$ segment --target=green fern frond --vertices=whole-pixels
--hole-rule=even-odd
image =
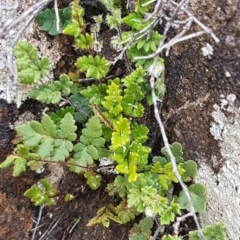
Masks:
[[[71,82],[68,76],[63,74],[62,76],[61,74],[59,81],[49,82],[43,84],[38,86],[34,89],[32,90],[28,93],[28,97],[32,98],[44,103],[51,104],[49,103],[55,104],[60,102],[63,94],[64,97],[70,94],[70,90],[73,84],[73,82]]]
[[[48,58],[44,57],[41,60],[37,55],[37,49],[33,47],[31,43],[26,41],[18,41],[14,48],[14,53],[16,57],[16,61],[18,72],[19,81],[22,83],[26,84],[30,84],[37,83],[40,79],[48,74],[51,67],[50,63]]]

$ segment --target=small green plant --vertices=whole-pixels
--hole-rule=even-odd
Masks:
[[[38,185],[34,185],[24,193],[24,197],[25,196],[31,199],[31,201],[35,203],[35,206],[39,206],[44,204],[48,206],[48,205],[52,205],[55,202],[54,199],[55,194],[56,196],[57,190],[53,188],[49,182],[45,179],[41,179]]]
[[[59,16],[59,21],[60,19],[59,26],[59,33],[57,30],[56,21],[55,10],[53,9],[46,8],[46,9],[42,11],[35,17],[35,21],[36,21],[43,31],[45,31],[49,34],[53,36],[55,36],[62,32],[62,31],[71,21],[71,8],[66,8],[58,10]]]
[[[19,41],[14,48],[14,53],[16,57],[16,61],[18,72],[19,79],[20,83],[29,84],[37,83],[42,77],[46,76],[51,68],[50,63],[48,58],[44,57],[41,59],[38,58],[37,53],[37,49],[32,46],[29,42],[23,41]]]
[[[32,90],[28,93],[28,97],[32,98],[44,103],[51,104],[49,103],[55,104],[59,103],[62,99],[62,97],[68,96],[70,94],[70,90],[73,84],[73,83],[69,78],[67,75],[61,75],[59,80],[51,81],[45,83]]]
[[[33,170],[41,169],[47,164],[53,164],[60,163],[68,166],[69,170],[84,176],[89,187],[94,190],[100,187],[102,179],[102,174],[99,167],[103,159],[107,159],[113,165],[116,176],[114,181],[107,184],[106,190],[110,196],[117,195],[121,202],[116,206],[109,203],[99,209],[95,217],[90,220],[87,226],[91,226],[99,223],[108,228],[111,220],[123,224],[133,220],[138,215],[142,214],[146,216],[139,223],[134,225],[129,234],[131,240],[139,239],[144,240],[151,239],[151,230],[155,220],[162,226],[167,226],[173,223],[177,216],[181,216],[184,211],[191,211],[189,203],[183,191],[177,192],[174,187],[179,184],[174,172],[172,163],[165,147],[161,148],[161,156],[150,156],[152,149],[146,145],[149,129],[139,121],[144,115],[145,109],[151,105],[150,88],[148,81],[148,70],[152,67],[153,59],[135,61],[135,57],[140,55],[145,56],[155,51],[162,36],[156,31],[145,32],[141,30],[154,24],[154,17],[145,21],[144,16],[151,8],[153,3],[146,0],[140,0],[135,5],[135,11],[122,18],[120,9],[116,9],[112,1],[101,0],[110,13],[105,18],[111,29],[115,28],[119,35],[112,43],[113,47],[127,50],[125,57],[126,62],[131,61],[131,65],[124,77],[105,80],[107,76],[112,63],[105,58],[97,54],[101,49],[101,44],[98,40],[98,35],[103,18],[101,15],[94,17],[95,23],[87,33],[87,25],[83,19],[84,9],[78,5],[78,0],[72,2],[71,14],[66,11],[65,17],[71,15],[71,19],[63,30],[63,34],[73,36],[77,47],[83,50],[88,50],[89,55],[79,57],[75,64],[77,71],[69,75],[76,77],[80,72],[88,78],[93,78],[97,83],[84,87],[71,80],[69,76],[64,74],[60,76],[59,80],[49,81],[37,86],[29,92],[29,97],[47,104],[58,104],[62,101],[70,105],[49,114],[45,114],[40,121],[29,121],[16,127],[17,135],[13,142],[16,146],[13,153],[4,161],[0,164],[0,168],[6,168],[13,165],[13,176],[18,176],[29,168]],[[192,183],[197,173],[197,164],[191,160],[184,160],[181,144],[173,143],[169,146],[176,160],[177,168],[183,182],[187,183],[191,199],[196,212],[203,212],[206,207],[206,189],[202,184]],[[37,56],[37,51],[28,43],[20,42],[15,49],[21,82],[31,84],[35,83],[48,73],[50,66],[49,61],[44,58],[40,60]],[[56,191],[47,180],[41,179],[39,185],[34,185],[23,194],[37,206],[44,204],[49,205],[53,204]],[[159,57],[154,72],[156,80],[155,90],[159,99],[163,98],[165,92],[164,75],[164,60]],[[47,10],[38,16],[41,26],[48,31],[54,33],[51,13]],[[221,239],[225,239],[224,227],[216,225],[202,230],[209,238],[212,231]],[[121,22],[129,26],[129,31],[121,32]],[[162,239],[181,239],[177,236],[165,235]],[[189,239],[197,239],[198,235],[194,232],[189,235]],[[65,201],[69,201],[75,197],[70,194],[66,194]],[[45,14],[49,15],[46,22],[42,21]],[[77,128],[81,123],[81,131]]]
[[[217,224],[207,226],[204,228],[202,230],[203,233],[206,238],[206,239],[211,240],[223,240],[227,239],[226,232],[226,230],[223,224],[219,223],[215,223]],[[198,235],[198,231],[191,231],[189,234],[189,240],[200,240],[200,237]]]
[[[146,217],[141,220],[140,220],[139,224],[134,224],[134,225],[130,231],[129,235],[129,239],[132,240],[150,240],[151,238],[151,230],[153,226],[154,223],[152,219]]]

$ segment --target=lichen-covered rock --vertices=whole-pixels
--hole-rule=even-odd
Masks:
[[[179,44],[173,47],[165,61],[166,65],[167,79],[167,88],[165,101],[163,105],[163,116],[166,120],[166,126],[170,142],[177,141],[182,144],[186,158],[195,159],[199,165],[199,175],[197,180],[205,184],[208,190],[208,198],[207,213],[200,215],[202,225],[212,224],[218,221],[223,222],[227,229],[228,239],[234,240],[239,238],[240,234],[239,220],[239,214],[236,213],[236,209],[239,209],[239,188],[240,170],[238,165],[240,144],[239,117],[239,111],[238,107],[240,103],[239,95],[240,91],[240,60],[240,34],[239,27],[240,17],[239,0],[226,1],[194,0],[189,2],[190,8],[198,19],[211,28],[220,40],[220,44],[215,44],[212,40],[205,36],[185,42]],[[212,48],[212,55],[203,56],[202,48],[207,46],[208,43]]]

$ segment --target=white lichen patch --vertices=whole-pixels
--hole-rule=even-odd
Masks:
[[[210,59],[213,54],[213,47],[208,43],[203,47],[201,48],[203,56],[206,57],[208,57]]]
[[[212,122],[210,131],[214,138],[214,139],[218,140],[221,153],[224,160],[223,166],[217,175],[213,172],[211,168],[205,161],[201,161],[197,181],[206,185],[207,189],[207,196],[208,200],[207,207],[207,212],[200,215],[201,223],[204,226],[217,222],[221,222],[227,227],[228,240],[235,240],[239,239],[240,233],[240,157],[240,109],[235,105],[236,97],[234,94],[229,94],[226,98],[222,97],[220,106],[216,104],[214,106],[214,110],[212,116],[215,122]],[[211,157],[217,161],[221,161],[214,156]]]
[[[118,173],[115,168],[115,164],[114,160],[113,160],[105,157],[98,160],[100,161],[99,168],[98,167],[97,172],[100,172],[104,174],[118,174]]]

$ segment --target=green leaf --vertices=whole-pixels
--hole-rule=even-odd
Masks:
[[[60,23],[59,24],[59,32],[57,32],[56,25],[56,17],[55,10],[53,9],[49,9],[47,8],[36,15],[35,20],[36,21],[43,31],[47,31],[48,33],[49,34],[53,36],[58,35],[71,21],[71,9],[69,8],[60,9],[58,10]]]
[[[94,57],[91,55],[89,56],[83,56],[78,58],[76,63],[75,65],[79,68],[80,72],[85,72],[87,77],[89,78],[92,77],[99,80],[100,79],[104,77],[105,77],[108,72],[110,65],[110,64],[103,56],[102,58],[97,55],[98,56]]]
[[[153,219],[151,218],[146,217],[144,218],[141,220],[140,219],[139,225],[141,229],[141,231],[146,233],[150,233],[153,226]]]
[[[131,152],[130,151],[128,160],[129,162],[129,171],[128,182],[135,182],[137,179],[139,175],[138,175],[136,171],[137,171],[137,166],[139,155],[137,153]]]
[[[80,143],[74,146],[74,152],[75,150],[74,158],[69,161],[75,165],[73,166],[70,166],[70,170],[73,171],[78,172],[76,173],[82,172],[87,168],[85,167],[89,166],[93,165],[94,161],[95,160],[100,158],[101,157],[104,150],[105,140],[101,137],[102,135],[102,126],[98,117],[94,116],[90,118],[86,124],[86,129],[85,127],[82,131],[82,135],[80,138]]]
[[[49,115],[44,115],[41,121],[41,122],[44,132],[45,135],[53,137],[56,135],[56,126],[52,120]]]
[[[112,196],[116,193],[118,193],[121,198],[125,197],[127,193],[127,179],[125,177],[118,175],[117,175],[115,179],[114,184],[108,184],[107,186],[107,190],[110,196]]]
[[[217,223],[213,225],[209,225],[203,228],[202,231],[204,235],[205,238],[209,240],[227,240],[226,229],[222,223]],[[201,239],[198,235],[198,231],[196,230],[194,231],[190,231],[189,234],[189,240],[201,240]]]
[[[161,166],[163,166],[168,163],[168,161],[165,157],[155,156],[154,156],[152,160],[153,163],[155,163],[159,162]]]
[[[69,95],[71,91],[71,87],[73,86],[73,82],[70,80],[69,76],[65,74],[61,74],[59,78],[59,81],[55,81],[54,83],[57,87],[57,84],[60,88],[64,96],[68,96]]]
[[[121,221],[122,223],[126,223],[134,219],[137,214],[135,210],[136,209],[131,209],[127,207],[127,202],[124,200],[122,200],[122,201],[115,209],[117,215]]]
[[[61,160],[62,162],[65,158],[69,156],[69,152],[73,151],[73,146],[72,141],[76,140],[76,136],[75,132],[77,128],[75,125],[75,122],[72,115],[68,112],[61,120],[59,126],[59,130],[52,120],[48,115],[44,115],[42,119],[41,123],[34,121],[27,122],[24,124],[16,127],[17,133],[22,137],[24,145],[31,147],[35,147],[35,151],[39,154],[42,159],[44,159],[52,155],[52,159],[57,161]]]
[[[70,89],[73,83],[70,80],[68,76],[63,74],[62,76],[61,74],[59,81],[53,81],[55,82],[50,81],[41,85],[37,86],[36,88],[32,90],[28,93],[28,97],[35,99],[41,102],[49,104],[50,103],[55,104],[60,102],[61,100],[62,95],[65,96],[69,95],[70,93]]]
[[[147,240],[151,239],[151,235],[150,237],[152,226],[153,228],[153,220],[150,218],[149,218],[146,217],[141,220],[140,220],[139,224],[134,224],[134,225],[130,231],[129,238],[131,240]]]
[[[19,176],[22,172],[26,171],[26,167],[27,161],[25,158],[15,155],[11,155],[7,157],[7,159],[0,164],[0,168],[6,168],[10,166],[11,165],[13,165],[13,175],[14,177]],[[24,146],[22,144],[19,148],[20,154],[23,150],[25,153],[23,154],[22,152],[22,155],[26,155],[26,153],[28,152],[24,151],[28,149]]]
[[[111,148],[114,149],[116,149],[120,147],[126,147],[124,146],[130,142],[130,124],[129,120],[125,118],[121,118],[120,120],[116,121],[116,124],[115,122],[114,127],[116,131],[112,133],[112,137],[111,140],[112,144]]]
[[[122,19],[123,23],[131,27],[132,29],[137,30],[141,30],[151,22],[149,21],[143,21],[143,19],[142,14],[137,13],[133,12],[135,13],[131,13],[127,15],[127,16]]]
[[[108,14],[106,17],[107,23],[110,27],[110,29],[113,29],[118,27],[121,23],[121,9],[117,9],[115,7],[111,13],[112,13],[112,16]]]
[[[131,134],[132,140],[133,138],[136,142],[143,143],[148,139],[148,137],[149,129],[144,125],[140,125],[134,122],[131,125]]]
[[[191,181],[196,177],[197,173],[197,166],[196,162],[195,162],[191,160],[187,160],[189,161],[185,161],[185,162],[180,164],[179,166],[185,170],[185,171],[182,176],[182,180],[185,182],[187,182]]]
[[[54,138],[56,134],[56,127],[51,119],[48,115],[44,115],[42,119],[41,123],[34,121],[27,122],[24,124],[16,127],[16,130],[18,134],[22,136],[23,142],[26,146],[31,147],[37,147],[37,153],[43,158],[49,157],[53,150],[53,146]]]
[[[28,97],[40,101],[40,102],[49,104],[50,103],[55,104],[60,102],[61,100],[61,94],[60,89],[56,88],[54,84],[55,83],[50,82],[38,86],[38,87],[32,90],[28,93]]]
[[[86,33],[82,34],[80,34],[76,39],[75,37],[76,45],[79,47],[77,48],[84,49],[91,49],[93,47],[94,43],[94,35],[91,33],[92,34]]]
[[[23,136],[23,141],[25,145],[30,147],[38,145],[42,138],[43,138],[44,132],[44,131],[41,124],[39,122],[35,121],[30,121],[32,122],[26,122],[25,124],[17,126],[16,129],[17,133],[22,136]]]
[[[102,101],[102,105],[109,113],[109,114],[113,116],[114,119],[114,116],[119,116],[123,109],[121,105],[122,98],[121,93],[120,85],[113,82],[108,86],[107,92],[107,96],[104,97],[105,101]]]
[[[170,145],[170,148],[172,152],[174,157],[175,157],[177,165],[178,164],[184,162],[183,155],[182,147],[180,143],[174,142],[174,143]],[[165,147],[164,146],[161,150],[161,152],[168,160],[169,162],[170,160],[170,158],[167,152]]]
[[[27,146],[20,144],[18,145],[17,146],[17,153],[19,157],[23,158],[27,158],[27,157],[29,154],[29,148]]]
[[[30,42],[24,41],[18,41],[14,48],[14,53],[16,57],[16,61],[18,72],[19,81],[22,83],[28,84],[32,84],[38,82],[42,77],[46,76],[51,68],[50,64],[49,59],[45,57],[41,59],[39,59],[37,53],[37,49],[32,46]]]
[[[79,24],[76,22],[72,22],[72,23],[67,25],[62,31],[63,34],[68,35],[74,36],[76,38],[80,35],[81,31],[80,32]]]
[[[55,112],[50,113],[50,116],[51,118],[57,126],[59,126],[62,119],[67,113],[69,113],[73,115],[74,115],[74,108],[71,106],[67,106],[69,107],[61,108]],[[77,121],[76,118],[75,120]]]
[[[54,142],[53,154],[52,159],[56,161],[63,161],[68,157],[70,152],[73,150],[73,146],[72,141],[76,140],[76,136],[77,137],[75,132],[77,129],[76,124],[75,126],[75,121],[70,113],[67,113],[64,117],[60,122],[60,129],[56,131],[56,136],[60,139],[56,139]]]
[[[102,176],[99,174],[97,174],[91,171],[87,171],[84,173],[84,177],[87,179],[87,183],[91,189],[96,190],[100,187],[102,179]]]
[[[80,34],[83,34],[84,32],[85,27],[86,27],[83,20],[84,10],[78,6],[76,5],[77,6],[73,6],[72,11],[72,19],[71,23],[67,25],[65,29],[63,29],[62,33],[65,34],[71,35],[75,37],[76,38],[80,36]]]
[[[72,142],[72,141],[76,140],[77,134],[76,136],[75,130],[76,132],[77,128],[75,124],[75,120],[74,120],[72,115],[69,113],[68,112],[60,122],[60,129],[58,130],[57,131],[56,135],[60,138],[68,140]]]
[[[71,141],[60,139],[58,139],[54,141],[52,160],[57,161],[64,161],[69,155],[69,154],[73,149],[73,145]]]
[[[13,164],[14,164],[13,171],[13,175],[14,177],[19,176],[22,172],[26,171],[26,166],[27,160],[23,158],[16,158]]]
[[[188,188],[191,198],[195,211],[200,213],[205,211],[206,209],[206,189],[204,185],[199,183],[197,183],[189,186]],[[182,190],[179,195],[178,201],[182,209],[185,209],[189,211],[191,210],[190,205],[183,190]]]
[[[175,220],[176,215],[180,215],[181,214],[180,207],[178,203],[171,202],[170,206],[169,206],[161,213],[160,217],[160,221],[162,225],[168,225]]]
[[[8,167],[12,165],[16,157],[15,155],[10,155],[5,159],[7,160],[5,160],[0,164],[0,168],[4,168],[3,169]]]
[[[100,84],[98,85],[92,85],[80,91],[80,92],[84,97],[88,98],[90,103],[93,103],[97,105],[97,106],[101,105],[101,103],[104,99],[108,86],[105,84]]]
[[[43,204],[50,205],[51,205],[54,203],[54,199],[53,198],[56,194],[57,192],[50,183],[50,182],[45,179],[41,179],[40,182],[41,186],[35,185],[34,185],[24,193],[24,196],[28,197],[33,202],[35,206],[39,206]]]
[[[74,164],[75,165],[80,165],[78,166],[70,166],[70,170],[79,173],[85,170],[85,169],[89,164],[90,166],[92,165],[94,161],[93,162],[93,157],[97,157],[96,156],[96,148],[94,153],[91,152],[89,148],[85,145],[81,143],[75,145],[74,150],[76,152],[74,155],[74,157],[70,162]],[[93,156],[92,155],[93,153]]]
[[[89,227],[94,225],[98,223],[100,223],[104,226],[108,228],[110,224],[110,220],[112,220],[118,223],[122,224],[121,218],[120,220],[118,216],[116,216],[116,214],[115,207],[110,204],[108,204],[108,205],[101,208],[97,211],[97,215],[90,220],[87,225]]]

